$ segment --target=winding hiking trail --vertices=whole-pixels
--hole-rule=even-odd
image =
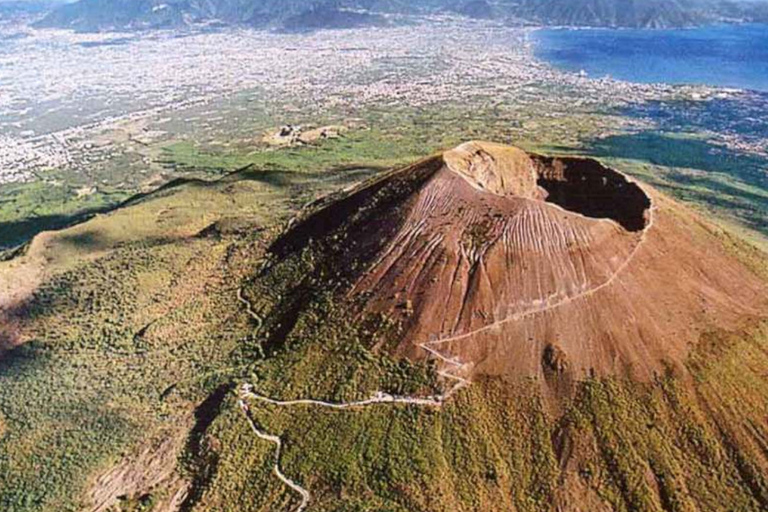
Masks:
[[[368,399],[350,402],[337,403],[311,399],[284,400],[277,400],[254,392],[251,384],[245,383],[240,388],[240,398],[238,402],[240,408],[247,420],[251,429],[258,437],[275,445],[275,461],[273,467],[273,471],[280,480],[302,497],[294,512],[304,512],[312,497],[309,491],[285,475],[280,466],[280,462],[283,446],[281,438],[264,431],[259,428],[252,416],[246,399],[250,399],[276,406],[294,406],[298,405],[315,406],[341,410],[360,408],[381,404],[403,404],[435,407],[439,407],[461,388],[469,385],[470,381],[456,374],[468,366],[455,359],[447,357],[429,346],[432,342],[419,344],[423,349],[451,367],[446,370],[440,370],[437,374],[447,379],[455,381],[454,385],[444,393],[427,397],[402,397],[380,392]],[[246,304],[249,315],[261,325],[261,319],[253,310],[249,301],[243,297],[242,290],[238,288],[238,300]]]
[[[308,490],[302,487],[286,476],[280,468],[280,461],[282,449],[282,441],[279,436],[271,435],[259,429],[252,417],[247,403],[241,398],[239,401],[239,405],[249,424],[254,433],[260,438],[276,445],[275,456],[275,462],[273,470],[278,478],[301,496],[301,502],[294,512],[300,512],[304,510],[309,503],[311,496]]]
[[[433,347],[439,345],[466,339],[504,324],[517,321],[555,309],[592,295],[611,285],[629,265],[645,241],[654,224],[655,204],[649,208],[649,219],[636,245],[626,259],[609,278],[599,285],[575,295],[563,298],[551,304],[543,304],[466,333],[421,343],[417,345],[444,364],[446,368],[438,371],[438,375],[449,381],[453,381],[453,385],[442,394],[424,397],[414,397],[396,396],[381,392],[365,400],[338,403],[312,399],[278,400],[254,392],[251,384],[246,383],[241,386],[239,405],[251,428],[258,437],[276,445],[273,471],[280,480],[301,496],[301,502],[292,512],[304,512],[311,499],[311,492],[286,476],[280,468],[280,462],[283,445],[280,437],[267,433],[259,428],[251,414],[247,399],[280,407],[303,406],[323,407],[338,410],[345,410],[368,407],[381,404],[400,404],[433,407],[440,407],[455,393],[471,382],[461,375],[471,367],[471,363],[462,362],[458,358],[448,356]],[[260,327],[263,321],[254,310],[251,303],[242,295],[242,287],[237,290],[237,299],[245,305],[248,313]]]
[[[252,305],[242,294],[242,287],[239,287],[237,291],[237,297],[238,301],[244,304],[246,308],[247,312],[251,318],[255,320],[257,324],[255,330],[259,330],[262,326],[263,322],[261,318],[253,309]]]

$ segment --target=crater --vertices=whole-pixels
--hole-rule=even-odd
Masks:
[[[591,218],[612,219],[628,231],[640,231],[645,228],[649,220],[651,201],[642,188],[621,173],[604,166],[595,160],[580,158],[560,158],[531,155],[538,175],[537,184],[543,190],[544,200],[557,205],[565,209]]]
[[[566,210],[594,219],[611,219],[629,231],[642,231],[648,223],[651,201],[642,188],[621,173],[607,167],[593,159],[547,157],[528,153],[518,148],[473,140],[444,153],[443,159],[448,169],[459,175],[475,188],[482,191],[509,198],[521,198],[544,201],[557,205]]]

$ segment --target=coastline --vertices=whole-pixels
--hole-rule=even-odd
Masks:
[[[768,41],[768,23],[718,23],[692,27],[649,29],[596,27],[538,27],[530,33],[534,57],[564,72],[574,72],[596,79],[606,77],[639,84],[663,84],[675,86],[712,87],[728,92],[745,92],[768,93],[768,53],[755,54],[746,50],[762,48],[761,41]],[[635,51],[639,43],[645,43],[642,55]],[[750,42],[755,32],[760,37],[759,41]],[[737,43],[741,45],[736,50],[730,47]],[[673,48],[679,48],[679,53],[674,52]]]

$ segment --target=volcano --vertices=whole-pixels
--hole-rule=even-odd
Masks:
[[[543,156],[496,144],[469,142],[308,205],[271,244],[268,257],[243,292],[258,321],[259,351],[279,369],[244,390],[242,406],[251,427],[290,461],[291,444],[314,439],[312,461],[336,460],[336,453],[352,453],[344,469],[305,465],[272,469],[296,477],[287,484],[330,510],[354,496],[370,510],[393,501],[393,510],[582,511],[767,510],[768,504],[768,260],[766,254],[651,187],[591,159]],[[282,432],[260,431],[258,419],[266,410],[290,411],[296,422]],[[332,477],[311,478],[327,470]]]
[[[312,243],[336,279],[348,283],[345,294],[365,312],[389,316],[403,325],[397,340],[384,343],[397,355],[417,360],[433,357],[436,350],[445,361],[460,362],[464,376],[543,377],[558,375],[577,380],[592,375],[619,375],[647,381],[663,369],[679,367],[703,334],[713,331],[733,331],[768,312],[768,288],[764,279],[730,250],[722,232],[690,210],[657,191],[591,159],[547,157],[504,146],[482,142],[470,142],[311,206],[271,248],[278,259]]]

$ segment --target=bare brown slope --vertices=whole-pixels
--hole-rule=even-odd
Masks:
[[[345,248],[337,263],[355,279],[349,296],[364,301],[366,311],[400,317],[406,327],[396,352],[416,359],[429,357],[423,343],[461,362],[469,373],[508,376],[543,376],[548,370],[580,378],[591,372],[604,375],[629,373],[644,380],[668,364],[678,366],[704,331],[737,329],[745,321],[768,312],[768,286],[722,246],[710,227],[691,212],[657,192],[591,160],[547,158],[496,145],[475,142],[393,174],[325,208],[301,222],[276,247],[336,236],[343,223]],[[385,192],[388,200],[376,202],[373,212],[359,213]]]

